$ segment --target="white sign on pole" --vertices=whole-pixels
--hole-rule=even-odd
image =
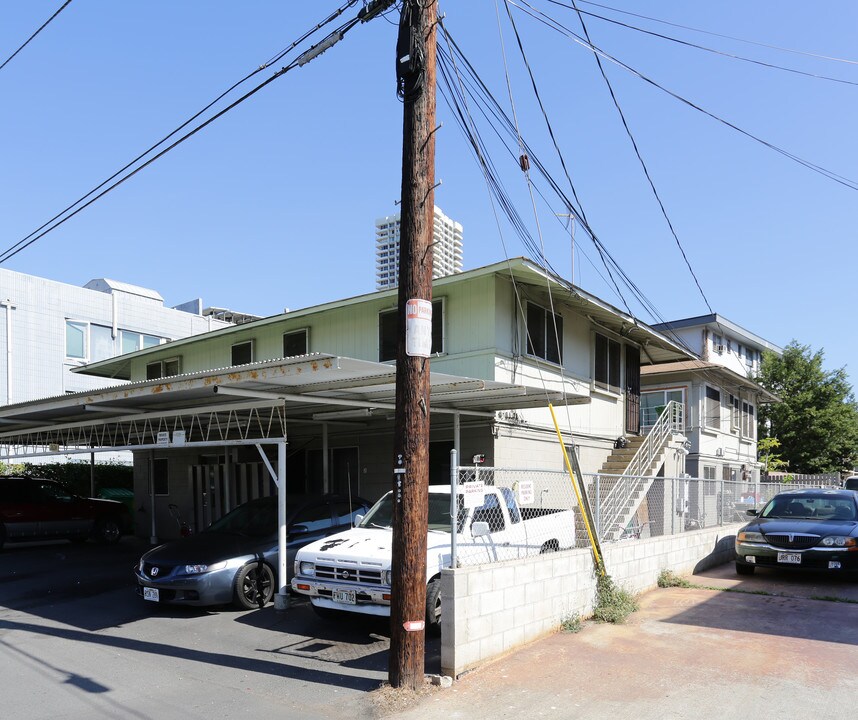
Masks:
[[[463,493],[463,505],[465,509],[475,508],[484,504],[485,500],[485,483],[481,481],[464,482],[460,487]]]
[[[406,303],[406,356],[429,358],[431,354],[432,340],[432,304],[430,300],[416,299],[409,299]]]
[[[534,484],[532,480],[526,480],[518,482],[518,501],[519,505],[532,505],[535,499]]]

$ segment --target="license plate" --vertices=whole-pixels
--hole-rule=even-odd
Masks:
[[[777,558],[778,563],[793,564],[801,564],[801,555],[797,553],[787,553],[779,552]]]
[[[148,601],[159,602],[159,589],[155,588],[145,587],[143,589],[143,598]]]
[[[332,590],[332,599],[334,602],[353,605],[356,604],[355,591],[351,590]]]

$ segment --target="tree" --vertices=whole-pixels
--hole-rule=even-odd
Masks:
[[[820,349],[813,354],[809,347],[794,340],[785,348],[782,357],[770,352],[764,353],[759,377],[755,379],[765,388],[780,398],[781,402],[764,405],[759,412],[759,437],[761,442],[767,438],[777,438],[780,443],[780,457],[789,464],[792,473],[817,473],[850,471],[858,459],[858,409],[844,368],[832,371],[823,370],[824,351]]]
[[[786,469],[789,465],[788,461],[784,460],[779,453],[773,452],[782,445],[776,437],[767,437],[759,439],[758,444],[758,453],[760,461],[764,464],[765,472],[779,472]]]

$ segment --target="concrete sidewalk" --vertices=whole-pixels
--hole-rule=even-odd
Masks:
[[[640,610],[621,626],[587,623],[579,634],[557,634],[526,647],[455,682],[451,689],[436,691],[396,717],[426,720],[461,718],[564,718],[658,720],[666,718],[746,718],[753,715],[842,719],[851,712],[858,690],[854,668],[858,659],[858,585],[811,576],[761,572],[751,578],[736,576],[731,563],[688,579],[695,583],[734,591],[673,588],[654,590],[642,596]]]

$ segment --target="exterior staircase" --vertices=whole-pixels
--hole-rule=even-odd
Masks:
[[[627,527],[640,525],[634,522],[637,513],[664,461],[670,443],[677,436],[681,436],[684,428],[683,405],[676,402],[669,402],[647,435],[627,437],[627,447],[615,448],[605,462],[597,475],[588,484],[587,491],[601,540],[605,542],[611,542],[621,539]]]

